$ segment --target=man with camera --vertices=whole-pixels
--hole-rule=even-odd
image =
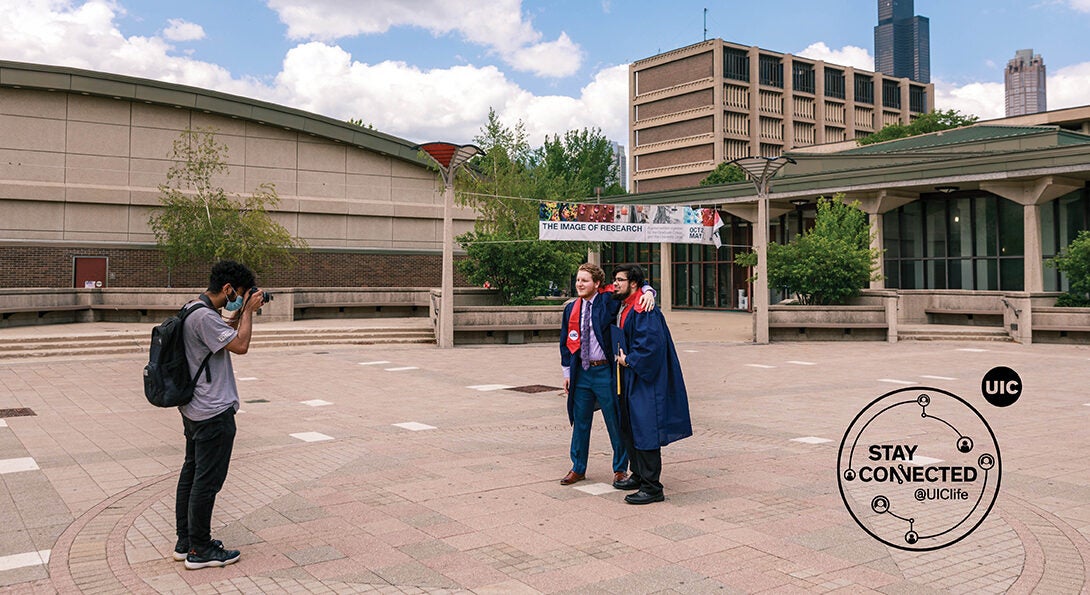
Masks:
[[[176,528],[178,540],[174,552],[174,560],[185,562],[186,569],[223,566],[239,561],[240,551],[225,549],[220,541],[211,539],[210,526],[215,499],[227,475],[236,429],[234,416],[239,407],[239,399],[230,354],[246,355],[250,344],[254,313],[271,297],[256,287],[254,275],[245,265],[225,259],[212,266],[208,289],[185,307],[196,308],[184,321],[183,336],[190,376],[196,375],[207,357],[207,367],[197,376],[192,401],[179,407],[186,439],[185,458],[178,482],[176,498]],[[229,322],[225,321],[219,312],[221,308],[236,314]]]

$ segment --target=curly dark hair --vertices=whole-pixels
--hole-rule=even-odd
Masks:
[[[638,288],[643,286],[646,277],[643,269],[640,265],[633,264],[617,266],[614,270],[614,275],[622,272],[626,274],[626,278],[632,283],[634,287]]]
[[[255,287],[256,283],[254,274],[248,267],[232,260],[221,260],[212,267],[210,277],[208,291],[213,292],[219,292],[225,284],[230,284],[238,291]]]

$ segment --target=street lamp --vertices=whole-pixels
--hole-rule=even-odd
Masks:
[[[482,150],[473,144],[463,145],[441,142],[431,142],[415,147],[430,157],[438,167],[443,179],[444,186],[442,276],[439,322],[439,337],[438,344],[440,348],[450,348],[454,346],[453,244],[453,228],[452,215],[454,200],[454,177],[458,168]]]
[[[757,257],[757,269],[753,303],[756,314],[756,330],[755,343],[766,345],[769,341],[769,315],[768,310],[770,299],[767,268],[767,253],[769,222],[768,200],[773,176],[786,164],[796,164],[795,160],[786,156],[772,157],[751,156],[737,159],[730,162],[742,168],[756,187],[758,199],[758,220],[754,240]]]

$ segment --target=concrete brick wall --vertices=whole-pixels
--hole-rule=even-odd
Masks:
[[[714,156],[714,147],[710,144],[646,154],[639,157],[639,167],[641,171],[665,166],[713,160]]]
[[[697,186],[710,172],[710,168],[709,171],[700,173],[641,180],[636,181],[636,192],[652,192]]]
[[[73,286],[73,257],[78,256],[108,257],[108,287],[204,287],[208,281],[209,266],[192,266],[173,271],[168,275],[159,251],[147,248],[141,249],[33,246],[29,247],[0,247],[0,288],[63,288]],[[441,254],[381,253],[347,253],[316,250],[299,254],[294,267],[277,267],[258,276],[258,284],[271,287],[438,287],[441,283]],[[455,269],[455,285],[468,287],[468,282]]]
[[[715,103],[712,88],[700,91],[677,96],[638,105],[639,121],[659,116],[712,105]]]
[[[713,51],[709,51],[664,64],[637,71],[638,83],[638,94],[644,94],[656,90],[670,87],[680,84],[713,76],[714,68]]]
[[[653,143],[703,134],[713,133],[713,118],[709,116],[640,130],[638,132],[638,147]]]

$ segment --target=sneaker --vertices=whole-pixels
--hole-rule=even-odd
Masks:
[[[189,545],[189,541],[187,537],[185,538],[179,538],[174,549],[173,556],[174,561],[185,561],[190,550]],[[213,547],[222,548],[222,541],[213,539],[212,542]]]
[[[199,553],[194,549],[190,550],[185,560],[185,567],[190,570],[198,569],[208,567],[222,567],[237,562],[242,554],[237,550],[227,550],[223,548],[222,544],[214,542],[207,550]]]

